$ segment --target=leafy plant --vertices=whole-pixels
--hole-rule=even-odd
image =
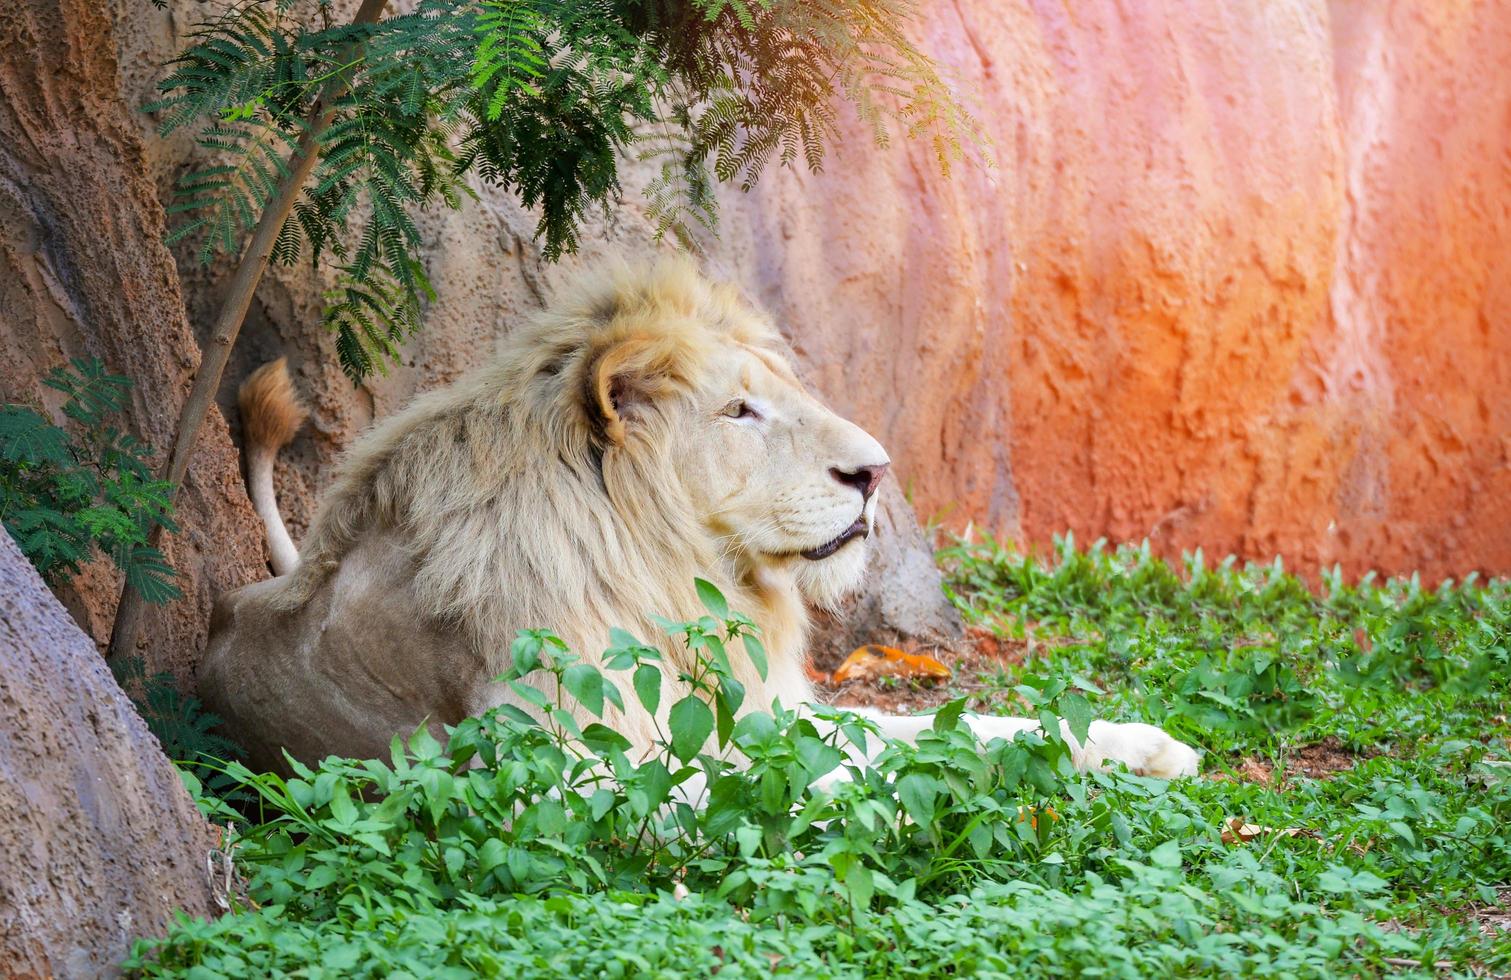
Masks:
[[[235,5],[195,29],[192,44],[171,63],[156,110],[164,133],[194,125],[215,162],[183,176],[171,212],[187,216],[169,240],[199,234],[201,260],[238,249],[293,172],[285,159],[310,135],[320,162],[273,242],[273,257],[284,264],[330,255],[340,266],[340,281],[325,312],[343,367],[355,382],[376,368],[419,323],[419,310],[429,294],[414,215],[432,202],[455,208],[472,192],[464,180],[469,173],[518,193],[525,206],[539,209],[538,235],[548,260],[577,248],[579,225],[592,208],[618,203],[618,158],[637,145],[665,163],[649,204],[662,233],[680,224],[690,208],[704,224],[713,220],[712,180],[754,183],[769,160],[821,167],[825,140],[836,136],[834,99],[853,101],[881,143],[888,139],[888,116],[901,120],[907,132],[933,140],[942,166],[958,154],[966,117],[900,25],[913,11],[911,0],[686,0],[602,0],[566,5],[518,0],[420,0],[410,12],[353,24],[312,23],[288,0],[255,0]],[[330,119],[317,134],[308,125],[324,98]],[[339,79],[341,92],[330,100],[324,86]]]
[[[97,547],[124,572],[126,580],[150,602],[162,602],[180,596],[174,573],[158,550],[148,545],[148,532],[156,522],[172,528],[168,486],[151,475],[149,448],[113,424],[126,407],[131,380],[107,373],[99,360],[74,359],[71,369],[57,368],[42,383],[66,396],[61,411],[75,425],[72,433],[54,424],[33,408],[16,404],[0,405],[0,519],[30,561],[52,585],[62,584],[78,573]]]
[[[404,885],[442,902],[463,894],[491,896],[700,883],[752,906],[753,915],[791,912],[778,872],[829,879],[828,889],[858,908],[958,880],[960,870],[997,854],[1037,851],[1052,835],[1052,824],[982,820],[983,813],[1037,812],[1071,772],[1064,741],[1030,733],[983,748],[959,721],[962,703],[944,709],[917,746],[893,745],[868,766],[859,750],[876,731],[858,717],[824,708],[809,716],[781,706],[742,713],[744,690],[734,676],[729,644],[738,642],[759,668],[765,655],[747,617],[728,611],[717,589],[698,583],[712,614],[694,622],[662,624],[694,657],[690,672],[664,675],[658,651],[619,630],[601,669],[578,659],[551,632],[526,630],[513,642],[511,670],[501,678],[533,711],[508,704],[449,729],[444,747],[426,729],[393,744],[390,763],[331,759],[315,771],[295,763],[292,780],[228,766],[232,778],[259,797],[266,822],[242,837],[241,857],[255,897],[322,916],[358,889]],[[580,727],[567,707],[569,697],[599,717],[628,698],[659,714],[656,752],[631,758],[629,741],[602,722]]]
[[[344,975],[611,974],[1034,976],[1422,975],[1505,971],[1511,948],[1476,923],[1477,909],[1504,902],[1511,876],[1511,729],[1504,720],[1511,591],[1503,581],[1424,590],[1411,581],[1346,587],[1334,576],[1317,596],[1274,568],[1186,563],[1181,574],[1141,550],[1061,547],[1048,563],[994,542],[964,542],[949,550],[950,589],[970,619],[1010,637],[1017,631],[1057,641],[944,704],[916,746],[894,746],[860,767],[853,746],[875,737],[862,720],[836,710],[757,712],[726,687],[728,658],[754,653],[748,623],[702,585],[708,617],[661,625],[697,653],[693,670],[675,683],[659,672],[656,649],[617,633],[598,670],[579,661],[549,632],[520,634],[510,681],[531,712],[502,709],[456,727],[443,746],[426,730],[395,744],[387,762],[332,759],[286,779],[230,767],[237,783],[258,797],[235,851],[251,902],[215,922],[182,920],[164,940],[138,943],[129,966],[146,975],[338,972]],[[1207,778],[1167,783],[1118,772],[1071,774],[1059,743],[1028,733],[983,747],[958,723],[964,694],[1006,713],[1050,711],[1076,728],[1091,717],[1166,722],[1205,746]],[[1180,690],[1230,692],[1228,674],[1253,673],[1268,653],[1287,670],[1253,700],[1238,691],[1210,729],[1174,709]],[[676,711],[649,758],[632,758],[606,719],[630,699]],[[1364,652],[1355,631],[1439,654],[1405,686],[1386,668],[1353,663],[1383,650],[1381,665],[1403,664],[1403,652],[1378,642]],[[1352,764],[1318,778],[1300,772],[1301,752],[1324,736],[1359,748]],[[574,699],[604,715],[580,730],[564,708]],[[1299,683],[1308,711],[1275,710]],[[1063,612],[1064,620],[1019,617],[1018,608]],[[1470,683],[1483,659],[1501,669]]]
[[[139,657],[132,657],[123,662],[111,664],[113,674],[167,757],[175,762],[185,774],[194,778],[196,787],[221,799],[242,799],[237,785],[224,771],[225,761],[241,757],[241,748],[218,731],[222,719],[205,709],[196,697],[183,693],[173,675],[166,672],[148,675],[144,661]]]

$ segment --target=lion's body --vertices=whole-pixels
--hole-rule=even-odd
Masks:
[[[391,738],[428,722],[435,730],[517,697],[494,679],[509,666],[510,643],[520,629],[551,628],[582,658],[594,663],[616,626],[660,647],[664,657],[662,710],[674,701],[685,651],[651,623],[652,614],[687,621],[703,613],[692,580],[707,578],[756,623],[769,656],[764,679],[744,657],[733,657],[750,709],[812,700],[804,668],[808,602],[828,603],[858,582],[886,456],[874,439],[818,404],[797,382],[773,326],[728,288],[710,285],[686,264],[663,265],[648,272],[617,271],[590,281],[510,337],[489,364],[448,388],[424,396],[356,442],[327,492],[292,572],[227,594],[218,603],[200,681],[202,696],[261,766],[281,767],[283,749],[306,763],[332,753],[358,757],[385,755]],[[1108,755],[1152,771],[1194,771],[1195,755],[1152,728],[1123,747],[1112,730],[1148,726],[1103,726],[1102,752],[1083,751],[1089,765]],[[247,410],[290,414],[288,383],[260,371],[242,397]],[[657,725],[631,698],[604,721],[648,750]],[[977,718],[981,733],[1010,735],[1033,722]],[[275,543],[282,524],[273,501],[257,501]],[[890,719],[900,738],[919,727],[915,719]],[[271,475],[262,473],[252,489],[270,496]],[[265,445],[252,445],[248,456],[270,459]],[[285,431],[253,420],[246,431]],[[549,691],[549,674],[530,679]]]
[[[750,704],[767,706],[778,693],[788,705],[810,698],[802,665],[807,615],[789,568],[742,569],[693,512],[656,440],[635,439],[604,449],[581,398],[588,362],[602,346],[647,332],[641,318],[675,313],[714,320],[714,326],[665,337],[694,372],[727,341],[781,356],[777,334],[728,292],[712,288],[680,266],[634,288],[624,277],[595,283],[506,342],[489,367],[417,401],[370,432],[352,448],[322,503],[293,573],[230,592],[220,599],[199,684],[207,703],[246,742],[259,763],[279,764],[283,747],[304,761],[334,752],[363,757],[385,753],[391,736],[424,723],[449,724],[508,699],[510,692],[491,682],[506,667],[510,644],[518,629],[550,628],[591,661],[617,625],[652,643],[660,635],[647,616],[695,618],[703,612],[692,586],[695,575],[711,580],[760,625],[771,665],[764,681],[739,657]],[[609,720],[631,737],[651,738],[650,719],[633,715]],[[591,316],[594,305],[616,310],[614,319]],[[667,642],[664,654],[674,659],[682,648]]]

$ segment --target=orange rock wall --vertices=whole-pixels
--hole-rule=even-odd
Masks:
[[[1197,548],[1309,568],[1340,561],[1347,571],[1511,572],[1511,0],[921,0],[918,38],[974,102],[996,166],[960,165],[945,179],[924,144],[899,140],[883,151],[852,121],[819,174],[772,170],[749,195],[725,188],[718,240],[703,241],[710,268],[744,283],[779,316],[809,375],[829,401],[880,435],[921,513],[1044,542],[1053,532],[1155,542],[1167,554]],[[481,186],[479,202],[421,219],[438,296],[400,366],[354,393],[338,372],[330,340],[317,326],[326,281],[306,267],[273,270],[261,288],[222,392],[230,417],[234,386],[256,363],[286,352],[315,414],[280,466],[280,495],[297,534],[341,449],[369,422],[466,369],[577,265],[603,253],[645,254],[653,245],[634,205],[651,172],[626,162],[627,205],[611,224],[586,229],[583,257],[544,266],[530,240],[535,220],[509,195]],[[166,9],[114,0],[128,102],[147,101],[158,63],[172,56],[203,11],[195,0],[176,0]],[[195,268],[188,243],[179,252],[192,323],[208,323],[226,271]],[[148,161],[163,192],[193,152],[188,141],[148,139]]]
[[[729,194],[723,230],[746,277],[784,315],[829,399],[883,436],[920,509],[1041,541],[1070,528],[1080,538],[1151,539],[1167,553],[1196,547],[1310,568],[1339,561],[1348,571],[1511,572],[1511,18],[1508,0],[1307,2],[1174,0],[1066,4],[1049,0],[962,0],[926,3],[925,47],[973,92],[997,165],[941,178],[922,144],[875,152],[856,126],[820,175],[775,173],[746,198]]]

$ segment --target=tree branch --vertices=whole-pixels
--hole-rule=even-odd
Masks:
[[[327,82],[317,98],[307,125],[288,162],[287,172],[263,213],[242,256],[207,343],[189,395],[181,410],[174,446],[162,477],[171,483],[170,502],[175,498],[184,478],[201,429],[213,402],[236,340],[280,232],[319,159],[319,140],[334,120],[337,103],[349,88],[349,73],[341,72]],[[126,584],[117,612],[107,658],[113,662],[134,651],[145,605],[139,593]],[[375,23],[382,14],[388,0],[364,0],[351,24],[358,25]],[[164,530],[159,524],[153,528],[151,544],[158,548]]]

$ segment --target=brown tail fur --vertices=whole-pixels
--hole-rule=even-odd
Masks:
[[[241,417],[247,445],[276,451],[289,443],[308,417],[308,411],[299,399],[287,369],[287,357],[281,357],[255,370],[243,383],[238,394]]]
[[[286,359],[282,357],[259,368],[248,377],[239,390],[238,398],[245,437],[250,496],[266,530],[273,569],[276,575],[288,574],[298,565],[298,553],[288,533],[278,509],[273,486],[273,468],[278,450],[290,442],[309,415],[299,398],[288,373]]]

